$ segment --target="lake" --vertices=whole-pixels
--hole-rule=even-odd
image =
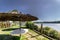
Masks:
[[[51,23],[47,24],[43,24],[43,27],[46,27],[47,26],[54,29],[54,30],[58,30],[56,31],[60,32],[60,24],[56,24],[55,22],[55,24]],[[36,24],[36,23],[34,24],[40,26],[40,24]]]

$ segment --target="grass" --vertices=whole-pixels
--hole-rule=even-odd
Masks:
[[[9,34],[12,32],[11,28],[18,28],[18,26],[13,26],[10,28],[0,28],[0,40],[15,40],[19,39],[19,37],[17,36],[13,36]],[[10,29],[10,30],[9,31],[9,29]],[[6,31],[3,31],[4,30]],[[16,38],[17,39],[15,39],[15,38]]]
[[[18,27],[20,26],[17,25],[13,26],[9,28],[0,28],[0,34],[9,34],[14,30],[20,28]]]
[[[16,29],[20,27],[17,25],[15,26],[13,26],[9,28],[0,28],[0,39],[4,40],[3,39],[5,40],[5,38],[9,38],[12,40],[12,39],[15,40],[19,40],[20,37],[18,36],[14,36],[10,35],[11,32]],[[33,37],[36,38],[38,40],[42,39],[43,40],[48,40],[48,39],[40,35],[40,36]],[[35,35],[38,34],[33,31],[29,29],[29,32],[33,34],[31,35]],[[27,40],[27,38],[23,35],[22,35],[20,40]],[[11,36],[13,38],[10,38]],[[24,25],[24,27],[25,27],[25,26]]]
[[[25,36],[23,34],[21,37],[21,40],[27,40]]]

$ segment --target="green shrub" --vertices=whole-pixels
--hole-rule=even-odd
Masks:
[[[37,30],[38,29],[37,25],[33,25],[35,24],[31,22],[28,22],[25,24],[27,28],[33,29]]]
[[[51,30],[49,34],[51,35],[48,35],[54,38],[57,38],[58,32],[55,30]]]
[[[43,33],[53,38],[57,38],[58,34],[59,33],[55,30],[49,27],[44,27],[43,30],[44,28]]]
[[[60,40],[60,34],[59,32],[57,36],[56,36],[58,40]]]
[[[47,35],[50,35],[48,34],[51,29],[50,27],[44,27],[43,29],[43,33]]]

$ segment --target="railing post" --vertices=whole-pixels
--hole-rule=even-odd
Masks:
[[[41,22],[41,35],[43,32],[43,24]]]

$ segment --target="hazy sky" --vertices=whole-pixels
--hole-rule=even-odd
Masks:
[[[13,10],[14,9],[18,9],[16,10],[20,11],[24,13],[28,13],[32,15],[36,16],[41,20],[49,20],[47,21],[54,20],[60,20],[60,0],[0,0],[0,12],[7,12]]]

